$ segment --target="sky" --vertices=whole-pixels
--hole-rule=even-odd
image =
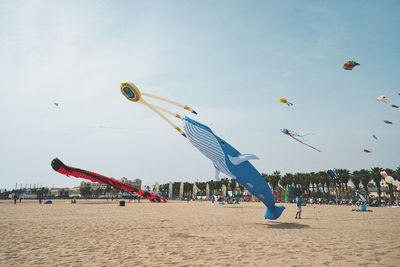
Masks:
[[[368,169],[373,167],[396,168],[400,165],[399,156],[400,110],[375,100],[378,96],[385,95],[395,104],[400,105],[400,34],[400,1],[394,1],[195,1],[191,0],[139,1],[32,1],[4,0],[0,5],[0,188],[13,188],[17,184],[40,184],[44,186],[71,187],[79,185],[81,179],[60,175],[50,167],[51,160],[58,156],[65,164],[117,178],[142,179],[144,184],[184,181],[191,182],[212,180],[215,173],[212,163],[168,124],[145,106],[126,100],[119,90],[121,81],[131,81],[143,92],[165,97],[190,106],[197,111],[197,116],[174,106],[148,99],[153,104],[157,104],[210,126],[214,132],[241,152],[257,155],[260,159],[251,163],[262,173],[271,173],[276,170],[286,173],[321,171],[329,168]],[[301,134],[314,133],[306,137],[307,142],[320,149],[319,153],[282,134],[283,127]],[[342,66],[347,60],[354,60],[362,64],[351,71],[342,70]],[[289,107],[279,102],[282,96],[295,104]],[[383,120],[393,121],[393,125],[384,124]],[[180,121],[170,117],[178,125],[183,125]],[[376,134],[380,140],[374,140],[371,134]],[[372,150],[371,154],[364,153],[363,149]]]

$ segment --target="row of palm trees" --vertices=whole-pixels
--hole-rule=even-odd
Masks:
[[[309,197],[316,196],[330,199],[331,195],[326,193],[326,189],[335,187],[341,197],[352,197],[354,190],[348,187],[350,180],[354,185],[355,189],[363,191],[367,196],[370,194],[368,185],[373,181],[377,189],[379,203],[381,200],[382,192],[381,183],[382,177],[380,174],[381,171],[386,171],[386,173],[396,179],[400,177],[400,166],[395,170],[376,167],[369,169],[356,170],[352,172],[346,169],[338,169],[338,179],[335,181],[324,171],[305,173],[286,173],[282,175],[280,171],[276,171],[271,174],[262,173],[263,177],[269,184],[272,190],[277,191],[278,187],[294,186],[295,195],[303,194]],[[235,179],[223,178],[219,181],[195,182],[198,189],[198,195],[205,196],[207,182],[209,184],[210,194],[216,194],[221,188],[223,184],[227,187],[228,191],[236,189],[238,194],[242,194],[245,190],[241,185],[237,186]],[[183,196],[187,197],[191,196],[193,188],[193,183],[184,182]],[[169,184],[161,184],[159,188],[159,193],[165,197],[168,197],[169,189]],[[172,182],[173,196],[175,197],[179,196],[180,182]],[[392,203],[394,200],[394,189],[392,184],[388,184],[388,192]]]

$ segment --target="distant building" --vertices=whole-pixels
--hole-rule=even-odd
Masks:
[[[94,182],[84,182],[83,180],[80,184],[80,187],[90,187],[91,190],[104,189],[108,186],[107,185]],[[126,184],[128,184],[140,189],[141,189],[142,181],[139,179],[130,180],[125,177],[124,177],[120,179],[120,181]]]
[[[133,186],[139,189],[141,189],[142,181],[143,180],[138,179],[134,179],[133,181],[128,179],[124,177],[120,179],[120,181],[126,184],[132,185]]]
[[[94,191],[94,190],[101,189],[106,189],[107,185],[94,182],[81,182],[80,185],[81,189],[83,187],[90,187],[90,189]]]
[[[71,189],[67,188],[52,188],[50,191],[50,195],[53,197],[69,197],[69,190]]]

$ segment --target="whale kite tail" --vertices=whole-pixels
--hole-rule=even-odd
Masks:
[[[274,220],[275,220],[280,217],[285,208],[284,206],[274,206],[274,208],[273,209],[269,208],[267,208],[265,215],[265,219]]]

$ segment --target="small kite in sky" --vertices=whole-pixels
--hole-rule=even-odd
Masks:
[[[55,106],[59,106],[59,103],[55,102],[54,103]]]
[[[363,152],[367,153],[371,153],[373,152],[367,149],[363,149]]]
[[[358,63],[358,62],[351,60],[347,62],[343,65],[343,69],[348,70],[353,70],[354,67],[361,64]]]
[[[315,150],[319,152],[321,152],[322,151],[306,143],[299,139],[299,137],[302,138],[307,135],[300,135],[293,131],[289,130],[285,128],[284,128],[280,130],[282,131],[281,132],[291,137],[297,141]]]
[[[377,99],[377,101],[379,101],[385,103],[389,103],[389,100],[386,96],[382,95],[383,96],[379,96]],[[399,108],[399,106],[392,104],[391,107],[398,108]]]
[[[387,120],[383,120],[384,123],[389,124],[394,124],[392,122]]]
[[[378,140],[377,136],[374,134],[373,133],[372,137],[377,140]]]
[[[377,101],[380,101],[384,103],[388,103],[389,99],[384,95],[377,97]]]
[[[280,102],[283,103],[288,104],[286,105],[290,106],[294,104],[288,101],[288,100],[284,98],[280,98]]]

